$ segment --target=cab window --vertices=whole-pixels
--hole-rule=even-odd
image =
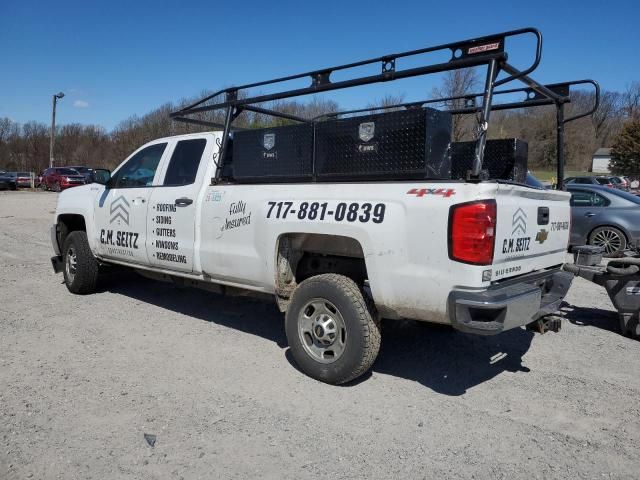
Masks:
[[[138,187],[151,186],[158,166],[167,144],[161,143],[152,145],[143,149],[128,160],[111,178],[109,183],[112,188],[117,188]]]
[[[203,153],[206,146],[206,139],[191,139],[189,140],[183,140],[178,142],[171,157],[164,180],[163,186],[179,186],[193,184],[195,180]]]

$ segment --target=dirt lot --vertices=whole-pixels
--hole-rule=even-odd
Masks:
[[[70,295],[48,263],[51,255],[48,233],[56,198],[52,193],[0,192],[0,445],[0,479],[27,478],[384,478],[640,478],[640,344],[616,333],[617,318],[604,291],[578,278],[572,287],[562,333],[541,336],[519,329],[497,337],[477,337],[413,322],[384,322],[381,353],[368,379],[343,387],[328,386],[307,378],[292,366],[285,342],[282,318],[273,304],[252,300],[222,297],[196,290],[178,289],[127,273],[114,273],[104,279],[100,293],[84,297]],[[156,434],[155,447],[149,446],[142,435]]]

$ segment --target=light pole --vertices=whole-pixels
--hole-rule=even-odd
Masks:
[[[62,92],[53,95],[53,99],[52,120],[51,126],[50,149],[50,159],[49,168],[52,168],[54,163],[54,155],[55,133],[55,122],[56,108],[57,100],[63,98],[65,94]]]

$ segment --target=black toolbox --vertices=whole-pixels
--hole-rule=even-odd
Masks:
[[[509,180],[525,184],[528,167],[528,145],[525,141],[514,138],[502,139],[487,140],[485,150],[482,169],[488,171],[490,179]],[[456,142],[451,144],[451,178],[455,180],[466,179],[467,172],[472,169],[475,153],[476,141]]]
[[[298,182],[311,181],[313,176],[313,140],[314,132],[312,123],[299,124],[262,129],[242,130],[234,133],[232,149],[232,166],[233,178],[237,181],[243,183],[278,182]]]
[[[377,180],[434,179],[450,179],[449,147],[451,140],[452,119],[450,113],[428,108],[420,108],[339,119],[335,119],[317,122],[315,130],[315,153],[314,168],[315,178],[319,181]]]

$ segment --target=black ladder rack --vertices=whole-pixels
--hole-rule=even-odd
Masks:
[[[514,109],[545,105],[555,105],[557,126],[557,189],[563,189],[564,165],[564,127],[566,123],[590,115],[599,107],[600,89],[598,83],[592,80],[583,80],[547,85],[540,84],[529,76],[540,64],[542,49],[542,35],[536,28],[525,28],[501,33],[404,52],[386,55],[366,60],[224,89],[207,96],[169,115],[173,120],[203,125],[224,131],[218,157],[218,168],[213,182],[220,181],[230,132],[234,129],[233,122],[242,111],[246,110],[299,122],[314,122],[323,118],[368,111],[372,108],[333,113],[313,119],[309,119],[265,108],[260,105],[266,102],[318,93],[472,67],[487,66],[483,93],[406,103],[385,108],[416,108],[428,104],[464,100],[465,107],[448,110],[453,114],[478,113],[478,125],[474,163],[469,175],[469,180],[480,180],[490,114],[494,110]],[[520,71],[509,63],[505,43],[509,37],[532,35],[536,42],[534,58],[530,66]],[[568,118],[564,118],[564,104],[570,101],[570,86],[588,84],[594,87],[595,93],[594,105],[590,110]],[[448,50],[452,56],[447,62],[417,66],[400,70],[399,59]],[[252,88],[283,83],[308,77],[310,84],[306,87],[282,90],[274,93],[248,96],[245,91]],[[330,76],[335,72],[379,63],[380,74],[356,77],[333,82]],[[524,101],[493,105],[493,97],[497,95],[518,93],[523,92],[526,96]],[[225,110],[223,124],[192,117],[197,114],[216,110]],[[494,89],[514,81],[522,82],[525,87],[502,90]],[[497,78],[502,71],[508,74],[503,78]]]

